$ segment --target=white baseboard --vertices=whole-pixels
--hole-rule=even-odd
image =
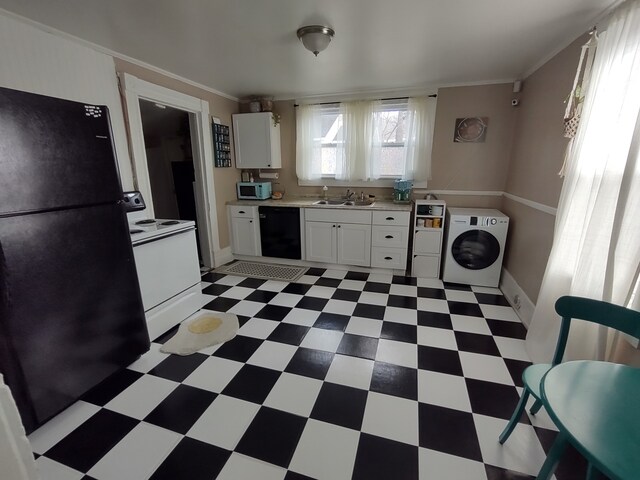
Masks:
[[[528,328],[532,319],[535,306],[508,271],[503,268],[501,277],[500,288],[507,300],[514,309],[516,313],[524,325]]]
[[[230,246],[219,250],[214,253],[214,260],[215,264],[214,267],[218,267],[230,262],[234,259]]]

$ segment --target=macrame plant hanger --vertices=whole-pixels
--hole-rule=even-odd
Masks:
[[[566,147],[562,167],[558,174],[563,178],[568,167],[568,163],[573,147],[574,139],[579,125],[583,106],[583,102],[589,85],[593,63],[595,55],[598,37],[595,25],[589,33],[591,37],[587,43],[582,46],[580,58],[575,77],[572,89],[565,103],[567,104],[564,116],[564,137],[570,139]]]

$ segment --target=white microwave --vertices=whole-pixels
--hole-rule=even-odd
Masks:
[[[272,186],[270,182],[237,182],[237,199],[255,199],[260,200],[269,199],[272,194]]]

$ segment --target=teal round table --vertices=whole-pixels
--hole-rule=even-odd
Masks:
[[[640,369],[612,363],[591,361],[574,361],[560,364],[552,368],[541,381],[542,399],[547,411],[559,429],[559,434],[539,474],[538,479],[550,478],[567,444],[571,443],[590,463],[588,478],[596,478],[598,470],[612,479],[635,480],[640,479]]]

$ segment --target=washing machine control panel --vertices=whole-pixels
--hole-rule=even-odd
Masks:
[[[507,223],[507,220],[499,220],[494,217],[482,217],[471,216],[469,219],[469,225],[488,226],[494,226],[500,223]]]

